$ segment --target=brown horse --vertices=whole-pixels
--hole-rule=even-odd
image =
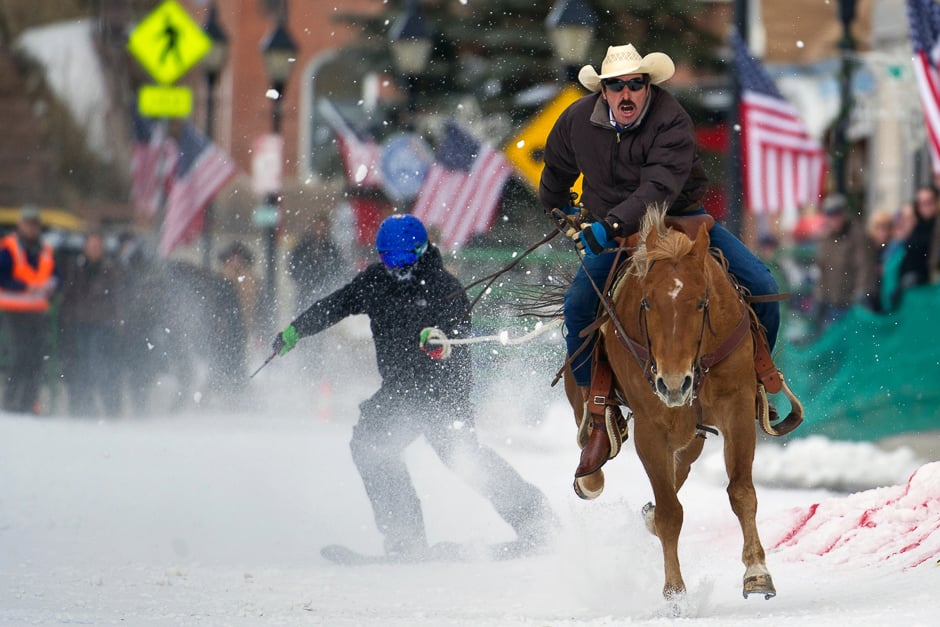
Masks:
[[[633,412],[635,448],[650,481],[656,503],[643,508],[648,527],[662,542],[665,572],[664,596],[671,600],[681,596],[685,590],[676,548],[684,514],[677,494],[702,451],[706,430],[717,429],[723,437],[729,500],[743,532],[744,594],[761,593],[770,599],[775,592],[755,522],[757,501],[752,479],[752,465],[756,441],[756,381],[753,339],[749,330],[751,312],[720,262],[709,250],[710,240],[707,227],[701,226],[693,241],[681,231],[667,227],[663,211],[655,207],[649,209],[640,231],[638,245],[609,304],[616,316],[601,327],[601,348],[606,351],[616,386]],[[587,499],[597,497],[603,489],[603,471],[576,479],[576,491]],[[566,375],[566,390],[579,424],[585,404],[577,387]]]

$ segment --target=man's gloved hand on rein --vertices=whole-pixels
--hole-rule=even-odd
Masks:
[[[562,206],[560,210],[564,215],[569,216],[574,216],[579,215],[581,211],[581,207],[569,202]]]
[[[298,333],[293,325],[290,325],[277,335],[277,336],[272,345],[273,350],[280,356],[285,356],[288,352],[294,348],[300,338]]]
[[[615,239],[618,229],[618,225],[605,220],[582,224],[581,230],[568,236],[574,240],[578,250],[588,256],[596,256],[608,249],[617,248],[618,244]]]

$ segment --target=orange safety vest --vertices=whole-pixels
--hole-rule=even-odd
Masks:
[[[39,256],[37,269],[30,265],[25,251],[21,245],[16,234],[11,234],[0,240],[0,250],[8,249],[12,259],[12,278],[26,286],[26,290],[18,291],[0,288],[0,310],[5,311],[42,313],[48,311],[50,305],[49,298],[53,281],[54,259],[52,248],[44,243]]]

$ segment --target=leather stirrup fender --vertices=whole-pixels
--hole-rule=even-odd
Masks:
[[[599,350],[595,350],[593,374],[590,388],[589,397],[587,400],[588,405],[589,414],[603,416],[611,394],[613,381],[611,369],[606,359]]]
[[[772,359],[768,343],[763,332],[759,330],[753,332],[754,336],[755,352],[754,360],[756,373],[759,382],[763,384],[767,392],[773,394],[777,393],[782,389],[783,383],[782,378]]]

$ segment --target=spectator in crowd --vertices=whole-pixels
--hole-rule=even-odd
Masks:
[[[68,407],[70,415],[84,417],[102,415],[118,417],[122,410],[122,388],[116,383],[120,376],[120,366],[117,358],[119,326],[122,315],[122,288],[124,280],[122,267],[105,254],[104,238],[100,232],[92,231],[86,235],[82,253],[62,269],[62,298],[59,317],[64,380],[68,393]]]
[[[773,263],[776,256],[779,250],[780,243],[777,237],[771,233],[765,233],[759,236],[757,252],[758,257],[767,264]]]
[[[329,219],[324,215],[315,215],[309,227],[298,242],[291,250],[288,257],[287,273],[296,284],[299,306],[304,307],[324,296],[336,286],[337,273],[335,266],[339,251],[331,235]]]
[[[6,377],[3,395],[3,410],[11,412],[40,414],[39,400],[48,338],[50,299],[58,284],[53,249],[41,240],[41,217],[38,208],[26,207],[20,213],[17,230],[0,240],[0,312],[3,316],[10,344],[11,365]]]
[[[825,220],[817,251],[816,262],[821,274],[814,293],[817,307],[817,331],[821,331],[840,318],[857,300],[863,290],[861,270],[866,248],[864,231],[847,215],[848,207],[845,197],[840,194],[831,194],[824,201],[822,210]]]
[[[118,260],[125,278],[124,293],[122,307],[124,313],[118,345],[118,361],[122,369],[122,381],[127,391],[130,411],[136,416],[149,416],[152,410],[151,391],[161,372],[166,370],[166,361],[173,352],[164,348],[165,341],[175,341],[179,334],[165,333],[166,325],[162,317],[167,311],[166,301],[171,289],[162,268],[155,258],[156,253],[145,237],[129,232],[121,235]]]
[[[250,345],[260,342],[262,338],[262,330],[260,326],[259,303],[259,282],[254,272],[253,264],[254,258],[251,250],[243,242],[235,241],[219,254],[219,261],[221,265],[221,274],[234,288],[237,294],[243,323]]]
[[[769,269],[778,285],[781,292],[786,292],[790,290],[791,278],[788,274],[789,266],[787,257],[782,252],[781,243],[777,236],[770,232],[766,232],[759,235],[757,242],[756,253],[758,257]]]
[[[901,265],[900,273],[902,288],[930,283],[936,276],[940,259],[940,223],[937,219],[938,205],[938,189],[930,185],[918,187],[914,203],[915,224],[911,233],[907,240],[906,253]]]
[[[901,273],[903,264],[906,257],[908,241],[917,221],[915,214],[914,201],[902,205],[898,213],[894,216],[891,238],[886,247],[883,258],[881,289],[881,301],[882,311],[887,312],[893,311],[899,306],[902,294],[903,284]]]
[[[860,281],[862,292],[860,296],[860,304],[873,311],[879,313],[884,311],[881,295],[886,254],[893,235],[894,217],[890,211],[883,209],[878,209],[873,212],[868,221],[866,231],[866,244]]]

